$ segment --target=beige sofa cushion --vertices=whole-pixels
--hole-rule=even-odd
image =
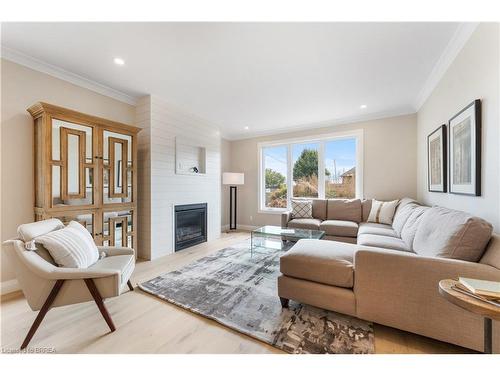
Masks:
[[[352,221],[357,223],[361,222],[362,214],[361,204],[361,200],[357,199],[329,199],[327,206],[327,220],[339,220]]]
[[[313,217],[322,220],[326,220],[327,218],[327,200],[325,199],[311,199],[313,204],[312,211]]]
[[[291,228],[304,229],[319,230],[319,227],[321,223],[321,220],[313,218],[308,218],[310,219],[304,218],[300,218],[296,219],[293,219],[288,222],[288,227]]]
[[[484,220],[461,211],[453,210],[442,207],[435,206],[426,211],[422,216],[420,224],[416,232],[413,247],[416,253],[423,256],[451,258],[474,262],[479,261],[492,234],[492,225]]]
[[[362,220],[363,222],[367,222],[368,221],[368,217],[371,210],[372,203],[372,199],[366,199],[361,202],[362,206]]]
[[[334,286],[349,288],[353,288],[354,273],[353,258],[357,247],[356,245],[332,241],[302,239],[298,241],[295,245],[280,258],[280,270],[282,274],[288,276]]]
[[[416,232],[422,216],[430,207],[424,206],[418,206],[413,209],[413,211],[408,218],[401,231],[401,238],[406,244],[409,249],[413,251],[413,243]]]
[[[372,223],[360,223],[359,226],[358,235],[365,234],[370,234],[386,236],[393,237],[399,237],[391,226],[386,224]]]
[[[325,234],[331,236],[356,237],[358,234],[358,224],[354,222],[350,221],[336,220],[325,220],[320,225],[320,230],[325,231]]]
[[[401,237],[401,233],[406,222],[414,210],[416,208],[420,206],[416,203],[412,202],[412,203],[405,204],[401,206],[401,202],[398,207],[395,214],[392,226],[397,236]]]
[[[374,247],[393,250],[406,251],[411,251],[407,244],[402,239],[395,237],[386,236],[370,234],[362,234],[358,236],[357,243],[358,245]]]

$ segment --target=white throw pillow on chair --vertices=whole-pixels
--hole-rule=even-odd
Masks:
[[[48,251],[58,266],[69,268],[87,268],[99,260],[99,252],[92,237],[86,228],[76,221],[71,221],[65,228],[53,231],[41,236],[35,237],[35,242],[43,245]]]

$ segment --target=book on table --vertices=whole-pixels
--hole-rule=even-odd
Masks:
[[[468,290],[474,294],[490,299],[500,299],[500,282],[495,281],[481,280],[469,278],[459,277],[459,283],[465,287]]]
[[[480,295],[473,293],[459,282],[455,283],[457,284],[451,286],[451,289],[455,291],[473,298],[486,303],[494,306],[498,308],[500,308],[500,299],[496,299],[489,297],[484,297]]]

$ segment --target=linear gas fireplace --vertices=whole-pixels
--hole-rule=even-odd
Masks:
[[[192,246],[207,241],[207,203],[202,203],[200,204],[176,205],[175,208],[175,218],[174,222],[175,228],[175,252]]]

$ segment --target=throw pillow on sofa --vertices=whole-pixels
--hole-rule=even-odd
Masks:
[[[76,221],[71,221],[65,228],[53,231],[41,236],[34,238],[35,242],[43,245],[48,251],[58,266],[70,268],[87,268],[99,260],[99,252],[92,237],[86,228]]]
[[[442,207],[435,206],[427,210],[423,215],[415,235],[413,248],[416,253],[424,256],[450,258],[473,262],[479,261],[483,254],[492,234],[492,225],[484,220],[467,213]]]
[[[400,200],[388,201],[380,201],[373,199],[371,208],[370,213],[368,217],[368,222],[378,223],[383,224],[391,225],[392,223],[396,208]]]
[[[308,200],[293,200],[291,201],[292,207],[292,218],[312,218],[312,201]]]

